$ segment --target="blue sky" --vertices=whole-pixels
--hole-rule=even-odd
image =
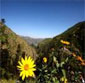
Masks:
[[[84,21],[85,20],[84,15],[84,0],[0,0],[0,6],[1,4],[0,9],[1,13],[0,14],[0,18],[5,18],[6,22],[6,25],[9,27],[15,32],[20,35],[33,37],[36,38],[42,38],[53,37],[63,32],[68,29],[68,28],[81,21]]]

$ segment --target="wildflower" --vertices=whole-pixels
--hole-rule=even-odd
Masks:
[[[64,43],[64,41],[62,40],[59,42]]]
[[[83,66],[85,66],[85,63],[83,62],[80,64]]]
[[[60,42],[63,44],[69,45],[70,43],[70,42],[62,40]]]
[[[74,53],[71,54],[75,57],[76,57],[76,54]]]
[[[37,65],[34,64],[34,59],[33,61],[31,57],[27,58],[25,55],[25,59],[21,58],[21,63],[19,60],[18,63],[19,65],[17,67],[20,71],[20,78],[21,76],[23,81],[25,78],[26,77],[31,76],[29,77],[34,77],[35,75],[34,76],[34,71],[37,69],[33,68]]]
[[[63,77],[61,79],[62,82],[67,83],[67,78]]]
[[[78,60],[82,62],[83,62],[83,59],[79,56],[77,56],[77,60]]]
[[[44,63],[48,62],[47,61],[47,58],[45,56],[43,59]]]

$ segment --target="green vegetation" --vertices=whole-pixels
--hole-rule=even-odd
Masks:
[[[17,82],[13,79],[5,80],[7,79],[1,79],[0,82],[3,83],[15,83]]]
[[[52,48],[56,49],[57,52],[57,49],[62,47],[62,43],[61,45],[60,40],[63,40],[68,41],[72,44],[68,47],[72,50],[73,50],[73,52],[79,53],[76,55],[79,55],[83,57],[85,59],[84,55],[85,57],[85,51],[84,47],[85,47],[84,43],[85,33],[84,35],[85,31],[85,27],[83,26],[85,26],[85,22],[81,22],[77,24],[70,28],[66,31],[59,35],[55,37],[49,41],[48,42],[44,42],[43,46],[41,41],[41,44],[38,45],[39,48],[40,46],[39,51],[40,52],[42,52],[43,50],[44,55],[48,55],[46,53],[50,54],[48,53],[50,53]]]
[[[85,76],[83,75],[84,71],[84,66],[82,66],[80,61],[78,60],[77,59],[77,55],[75,58],[72,53],[69,49],[68,46],[64,46],[66,47],[62,47],[58,49],[57,48],[57,52],[55,49],[51,51],[53,52],[49,53],[49,55],[43,55],[39,57],[36,61],[37,61],[37,72],[38,76],[37,74],[38,77],[37,82],[42,83],[44,80],[44,83],[60,83],[63,81],[60,79],[65,79],[64,81],[64,83],[71,82],[78,83],[80,83],[81,82],[80,75]],[[47,63],[44,63],[43,60],[43,56],[48,58],[46,59],[48,60]],[[66,82],[65,81],[66,79],[68,81]],[[84,64],[85,66],[85,63]]]
[[[62,83],[62,81],[64,81],[64,83],[70,82],[73,83],[80,83],[82,82],[81,78],[81,76],[83,80],[84,78],[84,69],[85,63],[85,59],[84,55],[85,56],[84,42],[85,34],[84,36],[85,30],[85,26],[84,28],[85,22],[81,22],[79,23],[68,29],[68,30],[57,36],[52,39],[47,40],[44,42],[39,43],[38,48],[38,52],[39,56],[36,61],[37,61],[37,71],[38,75],[36,76],[39,76],[37,81],[39,81],[39,83],[42,83],[44,80],[44,83]],[[64,40],[70,42],[70,45],[67,45],[63,44],[59,41]],[[47,57],[48,61],[46,64],[44,64],[42,59],[43,57]],[[81,59],[76,59],[79,58]],[[75,54],[75,58],[74,56]],[[63,80],[61,80],[62,78]]]
[[[0,65],[1,63],[0,70],[1,74],[0,76],[1,80],[0,80],[2,83],[12,83],[18,80],[21,83],[44,83],[42,82],[47,83],[82,83],[82,80],[84,80],[84,76],[85,58],[84,40],[85,36],[85,22],[81,22],[77,24],[70,28],[66,31],[59,35],[51,39],[51,38],[46,39],[40,42],[37,47],[33,45],[32,46],[34,47],[32,47],[25,41],[20,37],[10,30],[7,26],[2,23],[0,23],[0,53],[1,51],[0,60]],[[35,74],[35,78],[26,78],[28,79],[24,81],[23,82],[19,76],[19,71],[18,71],[16,66],[18,61],[21,57],[25,57],[23,56],[31,56],[35,59],[36,69]],[[64,43],[66,42],[69,42],[69,44]],[[62,39],[65,42],[61,42]],[[38,54],[38,57],[35,56]],[[45,60],[43,59],[45,56]],[[3,80],[4,82],[1,81]],[[8,79],[8,82],[7,81]]]
[[[35,59],[36,57],[36,52],[34,48],[33,49],[30,45],[29,46],[27,42],[17,35],[10,29],[5,25],[4,24],[0,22],[0,73],[1,71],[0,75],[0,79],[1,77],[4,78],[9,79],[10,78],[14,78],[18,75],[17,71],[18,71],[16,67],[17,64],[19,59],[22,57],[26,56],[30,56]]]

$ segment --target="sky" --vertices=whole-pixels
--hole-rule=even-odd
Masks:
[[[36,38],[46,38],[53,37],[59,34],[60,34],[66,30],[70,27],[77,23],[85,20],[84,13],[85,15],[84,7],[85,9],[85,4],[84,0],[0,0],[0,19],[3,18],[5,18],[6,22],[5,24],[10,28],[16,33],[19,35],[26,36],[28,36]]]

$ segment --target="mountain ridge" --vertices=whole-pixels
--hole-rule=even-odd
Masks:
[[[43,42],[39,43],[38,47],[40,52],[41,51],[43,52],[45,50],[47,54],[48,53],[51,51],[49,49],[53,48],[56,49],[61,46],[60,44],[60,40],[70,41],[68,42],[70,42],[72,47],[76,48],[77,52],[79,50],[81,55],[82,55],[84,59],[84,53],[85,55],[84,50],[84,46],[85,48],[84,42],[85,36],[84,32],[85,34],[85,21],[81,22],[80,22],[74,25],[62,33],[54,37],[46,44],[47,43],[43,44],[43,46],[40,46],[41,43],[42,44],[42,43]],[[45,49],[44,48],[48,49],[47,50],[47,52]],[[43,49],[41,48],[43,47]],[[83,56],[82,54],[83,52]],[[78,42],[77,43],[77,41],[78,41]],[[40,50],[40,49],[41,49],[41,50]]]
[[[17,72],[17,68],[16,67],[18,63],[18,59],[19,61],[21,57],[25,58],[23,57],[28,56],[29,57],[30,56],[35,60],[37,56],[37,54],[34,48],[28,44],[25,40],[14,32],[4,24],[0,22],[0,70],[1,74],[0,77],[4,77],[3,76],[6,78],[7,76],[7,78],[13,76],[13,77],[18,74]]]

